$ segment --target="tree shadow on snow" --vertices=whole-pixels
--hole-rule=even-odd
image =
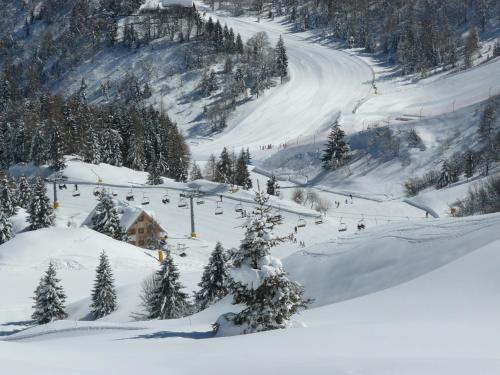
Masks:
[[[179,338],[185,338],[198,340],[201,339],[208,339],[214,337],[214,331],[199,332],[195,331],[191,332],[184,332],[164,331],[155,332],[155,333],[139,335],[128,339],[156,339]]]

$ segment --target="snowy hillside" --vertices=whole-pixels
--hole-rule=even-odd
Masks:
[[[496,375],[500,373],[500,145],[500,32],[496,1],[422,2],[316,1],[209,2],[181,0],[61,1],[6,1],[0,20],[0,369],[7,374],[219,374]]]

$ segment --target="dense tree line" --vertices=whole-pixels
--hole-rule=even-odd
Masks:
[[[23,162],[32,162],[36,165],[49,164],[55,171],[64,168],[64,155],[79,155],[84,161],[96,164],[102,162],[118,166],[125,166],[138,170],[155,170],[162,175],[180,181],[186,181],[190,159],[189,149],[175,123],[164,113],[138,104],[126,106],[119,104],[113,104],[99,107],[87,104],[82,91],[66,101],[62,96],[45,94],[38,99],[0,100],[4,110],[0,115],[0,167],[5,168],[12,164]]]
[[[237,157],[233,150],[233,152],[229,152],[226,147],[224,147],[218,159],[212,154],[209,158],[205,166],[203,177],[210,181],[218,182],[240,186],[246,190],[252,188],[252,183],[248,169],[251,157],[248,149],[242,149]]]

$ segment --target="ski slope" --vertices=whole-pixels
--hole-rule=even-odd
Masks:
[[[244,40],[263,30],[267,34],[273,47],[282,34],[288,52],[290,80],[283,84],[264,93],[262,97],[252,101],[236,111],[227,130],[210,142],[197,141],[191,144],[191,149],[196,160],[206,160],[210,153],[218,153],[226,146],[237,150],[242,147],[249,147],[258,158],[265,156],[267,152],[258,152],[261,145],[273,144],[276,148],[283,143],[293,143],[302,139],[308,139],[327,130],[340,113],[352,111],[359,99],[368,95],[373,77],[371,68],[363,61],[344,52],[313,43],[307,40],[308,35],[296,35],[288,33],[287,28],[283,25],[263,19],[259,22],[249,17],[233,18],[219,14],[207,13],[206,18],[210,15],[242,35]],[[197,3],[198,9],[209,10],[203,4]]]

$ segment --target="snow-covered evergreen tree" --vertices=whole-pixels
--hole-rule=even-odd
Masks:
[[[110,314],[111,313],[116,310],[117,305],[116,300],[117,299],[112,270],[107,256],[104,250],[101,252],[99,265],[96,270],[96,278],[94,284],[94,288],[92,291],[92,304],[91,306],[94,317],[98,319]]]
[[[112,197],[105,190],[101,194],[92,219],[92,228],[97,231],[118,240],[122,240],[124,236],[123,230],[121,226],[120,219]]]
[[[242,187],[245,190],[252,188],[252,181],[250,177],[250,173],[248,170],[246,153],[243,148],[236,162],[235,173],[235,184]]]
[[[278,183],[277,179],[275,175],[272,175],[270,179],[267,182],[267,188],[266,190],[267,194],[275,196],[278,196],[279,194],[279,189],[280,187]]]
[[[195,161],[193,161],[192,166],[192,168],[190,172],[190,180],[193,181],[201,179],[203,179],[203,174],[202,176],[201,170]]]
[[[0,245],[6,242],[11,239],[14,235],[12,229],[12,225],[8,218],[4,213],[3,210],[0,210]]]
[[[281,237],[273,235],[273,229],[282,222],[282,216],[274,213],[268,204],[269,196],[259,190],[255,197],[256,206],[252,215],[244,225],[246,232],[239,248],[232,256],[232,266],[229,270],[229,292],[233,295],[233,304],[242,304],[246,306],[242,311],[237,314],[230,313],[222,315],[213,326],[219,335],[242,333],[249,333],[289,327],[291,317],[302,308],[306,307],[309,301],[304,299],[302,287],[288,278],[279,259],[271,256],[271,248],[289,239],[293,236]]]
[[[216,165],[216,170],[215,181],[225,183],[223,182],[229,183],[232,179],[233,175],[232,170],[232,163],[230,155],[226,147],[224,147],[220,155],[219,160]]]
[[[27,178],[24,175],[20,177],[19,182],[17,186],[17,201],[19,206],[26,209],[28,208],[30,200],[31,200],[31,186]]]
[[[146,183],[150,185],[159,185],[163,183],[163,179],[161,175],[161,169],[159,164],[156,160],[151,166],[149,170]]]
[[[280,34],[280,37],[277,43],[275,50],[276,61],[275,62],[276,66],[276,70],[280,78],[281,82],[282,83],[283,83],[283,79],[288,75],[288,59],[286,50],[282,36]]]
[[[58,278],[57,277],[55,268],[52,262],[51,262],[46,272],[35,291],[34,300],[35,300],[34,311],[32,318],[37,321],[38,324],[45,324],[57,320],[64,319],[68,316],[65,310],[65,305],[66,296]]]
[[[11,217],[17,213],[16,198],[15,193],[8,179],[4,177],[0,182],[0,208],[7,217]]]
[[[226,284],[228,275],[227,262],[224,248],[220,242],[217,242],[216,246],[209,259],[208,263],[204,269],[201,281],[198,285],[200,288],[195,294],[195,305],[197,310],[200,311],[205,309],[212,304],[226,296],[228,292]]]
[[[336,120],[328,137],[328,142],[321,159],[324,168],[330,170],[334,170],[344,165],[348,161],[349,157],[349,147],[345,141],[345,133],[340,127],[340,126]]]
[[[50,200],[47,196],[45,183],[41,177],[37,177],[35,181],[31,198],[27,210],[29,215],[27,220],[30,225],[29,230],[35,230],[48,227],[54,225],[55,217],[53,209]]]
[[[439,189],[446,187],[452,183],[457,181],[457,176],[456,176],[452,167],[449,162],[445,160],[442,165],[441,174],[437,183],[436,186]]]
[[[185,287],[179,282],[179,272],[171,256],[168,252],[160,268],[155,275],[155,289],[151,296],[146,302],[150,319],[173,319],[182,317],[188,315],[192,309],[188,299],[188,295],[181,290]]]
[[[49,145],[49,149],[50,167],[55,171],[60,171],[66,167],[64,157],[64,151],[63,153],[64,148],[63,141],[59,130],[57,126],[53,126],[50,139]]]

